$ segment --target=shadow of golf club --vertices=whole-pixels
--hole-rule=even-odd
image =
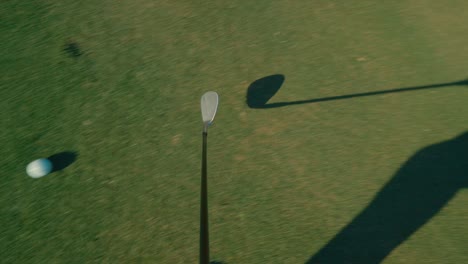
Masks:
[[[277,75],[272,75],[259,79],[255,81],[248,87],[247,92],[247,105],[251,108],[271,108],[271,104],[266,104],[277,92],[281,87],[285,79],[284,75],[276,74]]]
[[[76,159],[78,155],[77,152],[67,151],[63,152],[61,152],[53,155],[47,158],[51,161],[53,168],[52,172],[60,171],[71,165]]]
[[[359,97],[378,95],[401,92],[413,91],[446,87],[453,86],[461,86],[468,85],[468,79],[460,81],[436,84],[420,86],[408,87],[393,89],[371,92],[359,93],[337,96],[326,97],[313,99],[288,102],[267,103],[277,92],[281,87],[285,80],[284,75],[278,74],[272,75],[254,81],[247,89],[247,104],[250,108],[261,109],[281,107],[285,106],[303,104],[347,99]]]
[[[358,215],[316,254],[305,263],[312,264],[325,263],[329,264],[356,263],[362,264],[379,263],[403,242],[440,211],[455,194],[462,188],[468,187],[468,131],[461,135],[450,140],[429,146],[419,151],[406,162],[396,173],[393,177],[377,194],[367,207]]]

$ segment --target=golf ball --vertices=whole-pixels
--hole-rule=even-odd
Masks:
[[[33,161],[27,165],[26,171],[29,176],[33,178],[38,178],[42,177],[46,175],[52,171],[52,165],[51,161],[45,158],[41,158]]]

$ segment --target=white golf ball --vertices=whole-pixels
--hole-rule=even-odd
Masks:
[[[42,177],[46,175],[52,171],[52,165],[51,161],[45,158],[41,158],[33,161],[27,165],[26,171],[29,176],[33,178],[38,178]]]

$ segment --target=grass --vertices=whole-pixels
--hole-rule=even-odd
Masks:
[[[198,99],[206,90],[216,90],[220,95],[220,108],[209,138],[210,213],[212,258],[227,263],[305,263],[364,210],[415,153],[467,131],[467,86],[457,86],[262,109],[250,109],[246,103],[247,87],[256,80],[274,74],[284,74],[284,83],[269,103],[288,102],[457,81],[467,78],[466,2],[456,0],[449,5],[433,1],[410,1],[380,4],[369,1],[342,2],[338,1],[211,1],[200,4],[187,1],[27,1],[8,0],[0,4],[2,22],[0,103],[0,157],[0,257],[4,263],[196,263],[198,256],[198,227],[199,183],[202,125]],[[464,263],[468,261],[466,224],[468,192],[461,187],[449,202],[414,233],[408,236],[384,259],[383,263]],[[77,152],[76,161],[63,170],[37,180],[25,176],[25,166],[29,161],[65,151]]]

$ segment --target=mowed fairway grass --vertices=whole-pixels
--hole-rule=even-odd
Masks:
[[[432,145],[442,143],[468,131],[468,87],[466,83],[415,90],[258,109],[249,108],[246,103],[247,89],[255,80],[276,74],[284,75],[284,83],[268,103],[290,102],[353,94],[464,81],[468,76],[468,3],[464,1],[400,1],[393,3],[370,1],[289,1],[285,0],[219,1],[70,1],[31,1],[5,0],[0,2],[0,125],[0,263],[198,263],[199,192],[202,126],[199,102],[204,91],[213,90],[219,93],[220,105],[208,142],[211,259],[228,263],[305,263],[361,213],[413,155]],[[393,237],[376,237],[371,241],[353,240],[341,242],[346,247],[384,245],[384,263],[468,263],[468,185],[465,177],[456,187],[452,197],[413,228],[381,230],[376,233],[402,235],[403,240],[392,246],[385,246]],[[64,169],[39,179],[26,176],[25,167],[32,159],[50,156],[64,151],[77,152],[76,161]],[[378,217],[404,205],[400,199],[393,205],[391,199],[373,209],[380,224],[368,223],[371,228],[387,228],[386,220]],[[448,174],[468,176],[463,158],[454,169],[451,158],[440,161]],[[418,205],[409,198],[419,199],[421,188],[409,184],[408,205]],[[449,147],[444,157],[467,157],[462,148],[452,154]],[[406,177],[420,177],[409,181],[425,183],[424,175],[409,173]],[[437,155],[431,158],[427,166],[437,166]],[[418,214],[409,213],[407,221],[411,223]],[[336,256],[344,253],[338,249],[331,249]]]

